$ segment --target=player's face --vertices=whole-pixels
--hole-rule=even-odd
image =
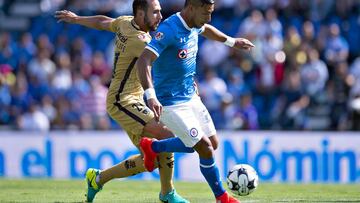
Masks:
[[[195,10],[194,17],[193,22],[194,20],[194,25],[196,28],[200,28],[207,23],[211,21],[211,16],[214,10],[214,4],[210,5],[209,4],[205,4],[205,5],[197,7]]]
[[[158,0],[154,0],[149,2],[149,6],[147,10],[147,12],[144,17],[144,22],[147,27],[152,31],[155,31],[159,25],[162,19],[161,11],[161,7],[159,2]]]

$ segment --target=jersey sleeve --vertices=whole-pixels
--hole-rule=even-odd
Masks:
[[[117,32],[117,31],[119,28],[121,24],[124,20],[124,18],[125,17],[121,16],[117,18],[111,22],[110,26],[110,30],[113,32]]]
[[[145,33],[141,34],[142,33],[138,34],[136,39],[133,41],[131,49],[131,53],[137,57],[139,57],[142,53],[145,47],[151,39],[151,36],[149,34]]]
[[[157,57],[168,47],[175,42],[175,36],[174,32],[169,25],[165,24],[161,24],[158,29],[151,41],[145,48],[149,50],[154,53]]]

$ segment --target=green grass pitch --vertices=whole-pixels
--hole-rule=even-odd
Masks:
[[[282,184],[260,183],[258,189],[253,193],[245,197],[237,197],[242,203],[259,202],[348,202],[360,202],[360,184],[341,185],[325,184]],[[64,181],[40,179],[16,180],[0,179],[0,202],[84,202],[85,182],[81,180],[68,180]],[[96,197],[95,202],[109,202],[132,203],[158,203],[159,182],[155,181],[110,181]],[[209,188],[206,183],[190,182],[177,182],[176,180],[175,185],[179,194],[183,196],[193,203],[214,203],[215,201]]]

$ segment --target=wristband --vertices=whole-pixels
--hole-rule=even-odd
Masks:
[[[151,99],[156,98],[156,94],[154,88],[149,88],[145,90],[144,93],[147,100]]]
[[[224,44],[230,47],[234,47],[236,39],[235,41],[235,38],[229,37],[227,37],[226,42],[225,40]]]

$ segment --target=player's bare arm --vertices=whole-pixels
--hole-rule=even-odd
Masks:
[[[144,94],[145,94],[147,100],[147,104],[148,106],[154,113],[156,121],[160,121],[159,120],[162,110],[162,106],[156,97],[156,96],[152,81],[151,70],[153,61],[155,61],[157,57],[153,52],[147,49],[145,49],[137,61],[136,65],[138,72],[139,79],[145,92]]]
[[[250,41],[244,38],[232,38],[228,36],[213,26],[209,24],[205,24],[204,26],[204,30],[202,34],[205,37],[209,39],[221,42],[226,44],[227,45],[236,49],[242,49],[249,50],[254,47],[255,47]]]
[[[65,22],[69,23],[82,25],[91,28],[101,30],[111,31],[110,27],[111,23],[114,19],[106,16],[101,15],[91,16],[79,16],[76,14],[70,11],[66,10],[62,10],[60,11],[56,11],[55,14],[55,18],[57,18],[59,23],[60,22]]]

